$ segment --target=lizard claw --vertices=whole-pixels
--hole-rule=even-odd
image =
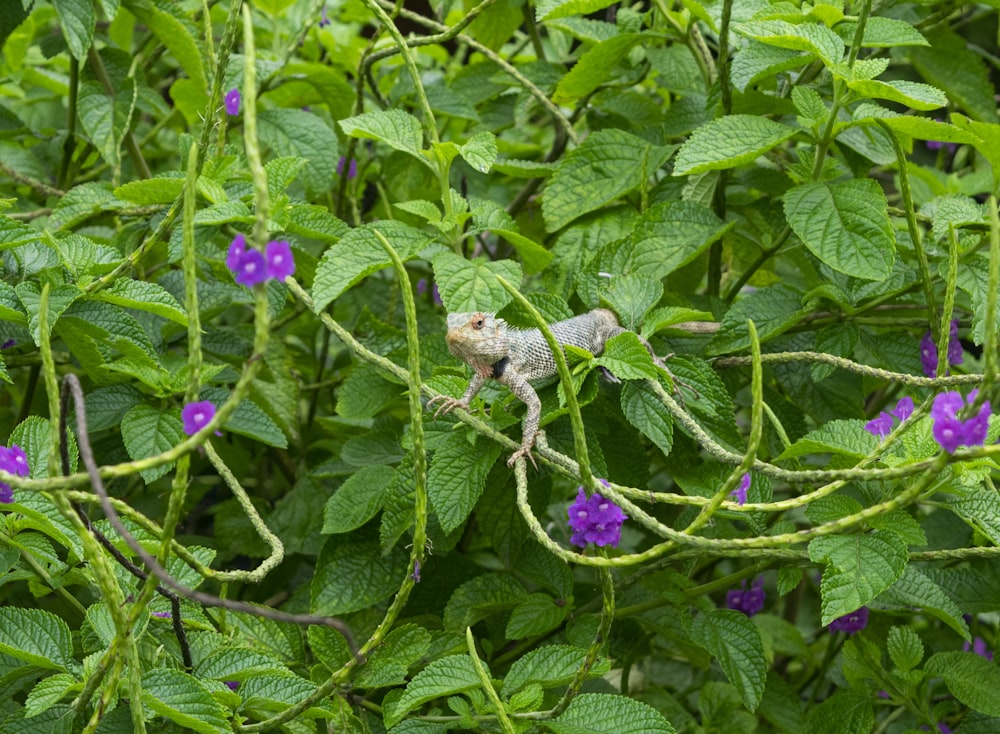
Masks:
[[[469,406],[461,400],[444,395],[437,395],[428,400],[425,408],[430,409],[433,404],[440,401],[442,403],[434,413],[434,418],[447,414],[457,407],[467,410]]]
[[[538,470],[538,466],[531,452],[531,446],[521,446],[510,456],[507,462],[508,467],[512,468],[518,459],[525,457],[529,460],[535,469]]]

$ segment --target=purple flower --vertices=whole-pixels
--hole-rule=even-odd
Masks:
[[[163,612],[152,612],[152,616],[163,619],[170,619],[172,615],[168,610]]]
[[[267,244],[265,254],[267,262],[267,272],[270,277],[282,281],[287,277],[295,273],[295,263],[289,243],[286,241],[272,241]]]
[[[417,281],[416,287],[417,293],[420,295],[426,294],[428,283],[427,279],[422,278]],[[432,288],[432,298],[434,303],[439,306],[443,304],[440,295],[437,284],[435,283]]]
[[[268,278],[268,270],[265,255],[258,250],[251,248],[242,254],[234,271],[236,283],[250,287],[265,282]]]
[[[587,498],[583,486],[580,486],[576,500],[568,508],[568,524],[574,532],[571,538],[572,543],[582,548],[591,542],[602,547],[608,545],[616,548],[620,541],[621,525],[627,517],[617,505],[596,493]]]
[[[927,331],[921,340],[920,347],[920,355],[923,371],[927,377],[934,377],[937,371],[938,361],[937,349],[931,333]],[[961,364],[963,360],[963,352],[961,344],[958,338],[958,320],[952,320],[950,325],[949,334],[950,335],[947,354],[948,364],[953,365]]]
[[[318,24],[319,27],[325,27],[331,24],[331,22],[327,16],[327,12],[326,3],[322,5],[321,19]]]
[[[892,432],[894,424],[893,418],[889,413],[882,411],[879,416],[864,425],[864,429],[877,437],[881,441]]]
[[[937,724],[940,734],[952,734],[952,730],[943,722],[940,722]],[[948,143],[949,146],[954,146],[955,144]]]
[[[829,630],[833,632],[844,632],[851,636],[865,628],[868,622],[869,610],[865,605],[850,613],[834,619],[828,626]]]
[[[225,264],[231,271],[236,272],[239,266],[240,261],[246,251],[246,237],[241,233],[235,236],[230,245],[227,254]]]
[[[240,685],[238,681],[224,681],[225,685],[231,690],[235,692]]]
[[[410,576],[410,578],[414,580],[415,583],[420,583],[421,579],[420,571],[421,569],[421,565],[419,560],[414,560],[414,569]]]
[[[13,490],[11,486],[5,483],[0,482],[0,503],[5,504],[9,504],[14,501]]]
[[[966,401],[959,392],[945,392],[936,396],[931,411],[931,416],[934,422],[932,432],[935,441],[948,453],[953,453],[960,445],[973,446],[982,445],[986,438],[991,407],[990,401],[984,401],[978,413],[964,421],[958,418],[958,412],[975,401],[977,392],[973,390]]]
[[[989,649],[984,639],[976,635],[973,640],[971,647],[971,650],[977,655],[986,659],[987,660],[992,661],[994,657],[992,652]],[[963,645],[963,651],[970,651],[970,644],[966,641]]]
[[[28,476],[30,472],[29,464],[24,451],[18,445],[14,444],[9,448],[0,446],[0,469],[11,474],[19,476]]]
[[[945,145],[950,154],[954,154],[957,149],[957,144],[952,142],[944,143],[937,141],[927,140],[926,143],[927,148],[934,151],[939,150]]]
[[[238,88],[230,89],[225,95],[224,100],[224,105],[227,113],[232,116],[238,115],[240,111],[241,94]]]
[[[912,415],[914,408],[914,402],[912,398],[907,396],[899,400],[894,410],[889,412],[903,423],[906,420]]]
[[[355,177],[357,173],[357,161],[352,158],[350,164],[347,168],[347,178],[350,179]],[[343,176],[346,162],[345,158],[343,156],[339,158],[337,166],[337,172],[338,176]]]
[[[766,596],[763,587],[763,578],[758,575],[751,588],[747,588],[745,580],[741,582],[741,588],[728,591],[726,595],[726,604],[728,608],[742,612],[751,617],[760,612],[763,608]]]
[[[189,403],[184,406],[181,413],[184,432],[189,436],[193,435],[207,425],[208,425],[214,416],[216,411],[214,404],[209,401],[201,401],[199,402]]]
[[[739,486],[730,492],[729,496],[741,506],[745,504],[747,500],[748,491],[751,486],[752,480],[749,473],[745,473],[742,478]]]
[[[16,345],[16,340],[12,338],[7,340],[0,345],[0,349],[7,349],[12,347]]]

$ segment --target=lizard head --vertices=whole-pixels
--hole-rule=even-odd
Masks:
[[[496,318],[495,314],[478,312],[450,313],[447,318],[448,331],[445,339],[451,353],[474,368],[476,372],[484,376],[490,376],[494,364],[509,355],[509,348],[506,321]]]

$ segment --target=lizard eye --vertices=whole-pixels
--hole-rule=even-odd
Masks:
[[[485,321],[482,316],[477,316],[472,321],[472,325],[474,329],[479,330],[483,328]]]

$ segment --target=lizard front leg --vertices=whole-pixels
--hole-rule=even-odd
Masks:
[[[466,390],[460,399],[456,399],[446,395],[436,395],[427,402],[426,406],[429,410],[433,404],[437,402],[442,403],[434,413],[435,419],[440,415],[444,415],[450,412],[455,408],[461,408],[467,411],[471,401],[483,386],[488,378],[476,372],[473,376]]]
[[[536,392],[525,377],[509,366],[497,381],[508,386],[514,395],[526,404],[527,410],[523,424],[522,442],[518,449],[508,459],[508,466],[512,467],[518,458],[526,456],[537,470],[537,465],[531,453],[539,428],[541,413],[541,402]]]

